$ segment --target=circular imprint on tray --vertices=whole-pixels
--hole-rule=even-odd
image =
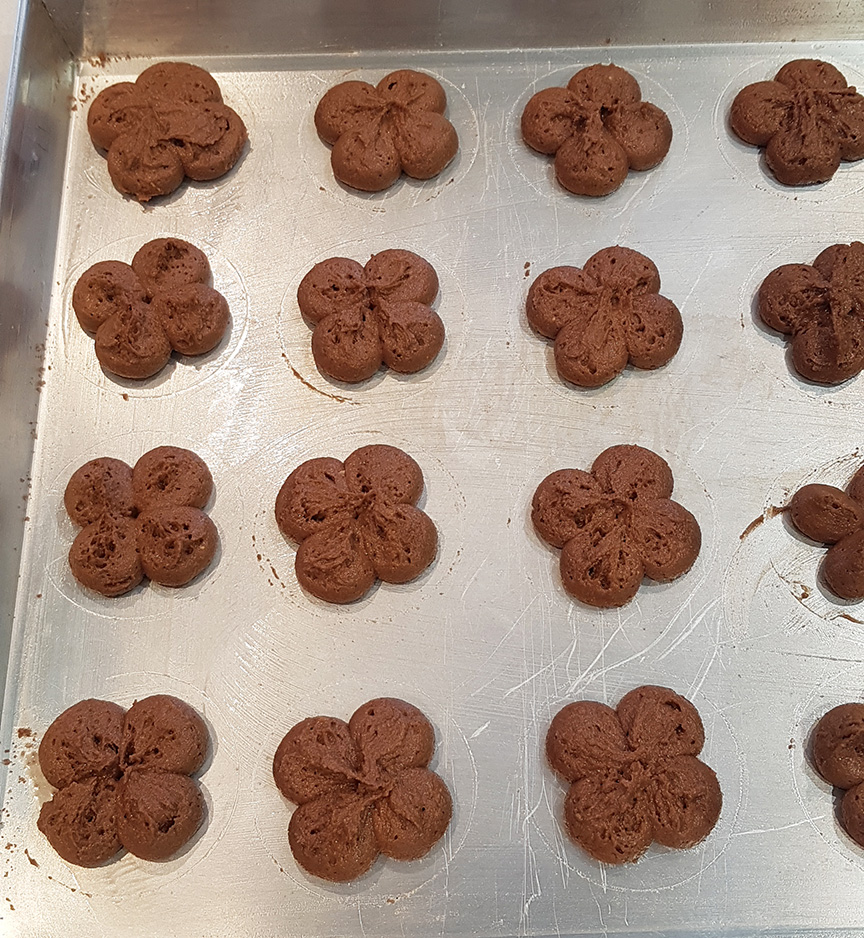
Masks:
[[[199,445],[154,431],[136,431],[94,445],[68,461],[50,485],[46,498],[50,508],[34,521],[34,535],[49,546],[45,556],[52,558],[45,568],[53,585],[66,599],[92,614],[110,620],[147,620],[165,616],[168,609],[174,614],[193,611],[191,605],[220,578],[225,569],[230,570],[237,545],[245,536],[245,508],[242,494],[234,473],[228,471],[218,457]],[[179,588],[160,586],[146,579],[127,594],[107,599],[77,582],[69,567],[68,552],[81,527],[74,525],[64,507],[63,495],[72,474],[91,459],[106,456],[123,460],[132,467],[145,452],[162,445],[180,446],[193,451],[205,461],[214,479],[213,492],[204,510],[217,527],[220,540],[210,566],[187,585]]]
[[[629,207],[634,196],[647,192],[652,195],[666,188],[680,173],[680,167],[685,164],[689,143],[689,132],[686,119],[673,97],[666,88],[644,73],[627,66],[626,70],[639,82],[642,99],[655,105],[664,111],[672,124],[673,136],[669,151],[658,165],[646,171],[629,171],[620,187],[608,195],[600,197],[574,195],[556,180],[553,157],[535,151],[523,140],[521,130],[521,117],[527,103],[535,93],[550,87],[565,87],[574,74],[583,68],[597,63],[586,61],[561,68],[533,81],[512,104],[509,118],[505,121],[504,132],[510,157],[520,175],[537,194],[559,205],[572,205],[582,212],[608,218],[617,216]]]
[[[196,687],[162,673],[136,672],[117,675],[106,680],[96,696],[128,708],[137,700],[155,694],[169,694],[186,702],[204,718],[210,737],[210,752],[202,768],[193,776],[205,799],[205,816],[201,826],[191,840],[170,860],[150,863],[125,852],[112,862],[96,868],[72,867],[59,858],[42,835],[26,835],[30,845],[30,850],[42,871],[70,889],[78,888],[85,894],[102,897],[117,902],[129,897],[169,889],[203,860],[221,840],[232,818],[238,799],[241,765],[220,742],[219,734],[227,719],[226,715],[214,701]],[[35,833],[35,820],[42,802],[33,800],[32,829]],[[48,800],[53,789],[45,783],[43,800]],[[45,729],[58,714],[46,715]],[[69,705],[78,701],[69,696]]]
[[[363,613],[371,604],[380,606],[386,595],[404,611],[409,604],[421,602],[423,593],[438,590],[443,577],[447,576],[458,562],[462,551],[463,534],[462,529],[465,500],[454,478],[436,457],[392,436],[352,431],[336,436],[332,445],[315,444],[314,451],[293,435],[274,441],[256,456],[255,473],[260,480],[262,495],[261,507],[255,517],[253,539],[259,566],[271,586],[275,587],[306,612],[311,611],[338,629],[348,614]],[[363,597],[347,605],[325,602],[304,591],[298,584],[294,568],[297,545],[282,535],[276,523],[275,514],[276,497],[289,474],[306,460],[318,457],[331,457],[344,461],[352,452],[363,446],[384,443],[401,449],[417,462],[423,474],[424,489],[416,506],[431,518],[437,530],[438,542],[437,554],[429,567],[415,579],[403,584],[390,584],[377,580]]]
[[[556,859],[565,877],[575,874],[601,888],[641,893],[656,892],[673,888],[702,875],[722,856],[728,845],[740,808],[744,777],[744,766],[740,748],[721,709],[697,693],[692,695],[683,688],[677,688],[696,706],[705,728],[705,745],[698,758],[712,768],[717,776],[723,796],[722,810],[717,824],[705,840],[690,849],[672,849],[653,843],[638,861],[617,866],[599,863],[570,841],[563,826],[563,805],[569,785],[555,774],[546,761],[544,751],[545,735],[552,718],[570,699],[547,702],[544,707],[545,720],[538,719],[541,738],[536,741],[538,766],[528,801],[530,840],[538,839]],[[623,691],[607,702],[614,707],[622,695]]]
[[[248,298],[245,283],[239,271],[219,252],[203,244],[196,244],[206,255],[212,271],[212,286],[226,298],[230,312],[230,321],[224,337],[210,353],[194,356],[183,356],[174,352],[166,366],[153,377],[142,380],[130,380],[105,372],[96,357],[93,336],[87,334],[79,324],[72,308],[72,294],[79,278],[88,268],[99,261],[116,260],[129,264],[137,250],[146,242],[139,237],[125,237],[100,248],[68,273],[64,291],[61,338],[62,354],[87,381],[104,391],[123,394],[125,399],[166,397],[189,390],[208,380],[236,356],[245,338],[248,328]],[[163,232],[155,237],[174,237]]]
[[[249,796],[254,804],[255,829],[272,861],[305,892],[351,905],[380,906],[408,897],[444,874],[467,838],[475,810],[477,794],[477,772],[469,742],[459,726],[442,708],[440,702],[419,694],[411,684],[376,684],[373,678],[351,677],[337,684],[320,688],[304,699],[286,708],[284,714],[273,713],[255,764]],[[453,803],[453,816],[445,834],[426,856],[418,860],[402,862],[380,856],[368,873],[351,883],[332,883],[306,874],[294,860],[288,841],[288,825],[294,806],[281,795],[274,782],[272,764],[277,747],[290,728],[307,716],[328,715],[347,721],[353,712],[367,700],[383,696],[400,698],[420,708],[435,728],[436,749],[429,767],[448,785]],[[290,700],[292,686],[286,685],[283,700]],[[286,661],[285,675],[291,673]]]
[[[477,157],[480,135],[478,122],[472,106],[461,89],[437,73],[421,68],[421,72],[430,76],[441,84],[447,96],[447,108],[444,115],[455,128],[459,141],[458,153],[439,175],[427,180],[412,179],[403,173],[391,187],[379,192],[364,192],[344,185],[335,179],[331,166],[331,147],[322,141],[315,128],[314,115],[321,97],[336,84],[346,81],[365,81],[373,84],[379,81],[389,72],[385,69],[357,69],[333,74],[310,93],[309,107],[300,125],[298,137],[298,147],[315,188],[342,203],[376,213],[406,209],[413,212],[440,197],[465,199],[465,193],[460,191],[460,185]]]
[[[309,261],[305,267],[292,275],[282,300],[278,323],[279,337],[288,368],[286,383],[294,380],[341,403],[348,401],[359,403],[389,402],[426,389],[440,388],[441,384],[463,366],[465,339],[471,324],[466,321],[466,304],[463,290],[458,280],[444,264],[424,246],[406,242],[397,235],[373,235],[331,247]],[[298,307],[297,290],[301,281],[314,265],[332,257],[347,257],[364,265],[372,255],[388,249],[408,250],[428,261],[435,269],[439,282],[439,294],[430,305],[443,322],[445,333],[444,344],[437,356],[426,368],[410,374],[401,374],[383,365],[372,377],[358,383],[346,383],[326,376],[318,370],[312,352],[313,327],[303,317]]]
[[[785,63],[795,58],[792,54],[775,59],[758,61],[744,69],[730,81],[717,101],[714,111],[714,133],[723,156],[739,181],[760,191],[769,192],[792,201],[818,203],[847,199],[864,188],[864,162],[842,163],[833,178],[824,183],[802,186],[788,186],[777,181],[765,163],[765,149],[744,143],[729,127],[729,115],[734,98],[745,86],[756,82],[771,80]],[[864,87],[864,74],[858,69],[845,63],[831,61],[840,70],[849,84],[860,88]]]
[[[733,642],[752,641],[782,634],[811,642],[837,641],[841,637],[858,645],[864,645],[864,601],[845,601],[833,595],[822,582],[818,571],[828,547],[805,538],[788,520],[785,509],[794,493],[808,483],[824,483],[845,490],[853,474],[862,465],[862,454],[857,450],[825,462],[792,484],[785,476],[774,481],[767,494],[762,515],[745,531],[724,577],[723,588],[726,637]]]

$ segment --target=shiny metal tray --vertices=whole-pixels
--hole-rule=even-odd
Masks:
[[[86,104],[104,85],[135,76],[151,58],[83,62],[41,87],[49,118],[68,80],[76,104],[64,103],[66,159],[25,204],[32,232],[60,203],[54,275],[43,283],[48,338],[31,351],[41,373],[26,515],[0,746],[4,750],[0,882],[2,933],[11,936],[485,936],[670,933],[849,932],[863,926],[864,854],[839,831],[831,790],[807,766],[807,735],[823,710],[864,694],[864,606],[830,601],[815,582],[821,550],[795,536],[776,511],[800,484],[814,479],[844,485],[862,457],[864,377],[832,390],[804,384],[789,372],[781,342],[755,323],[751,303],[762,277],[781,262],[810,262],[826,244],[862,237],[864,163],[842,167],[832,183],[798,191],[779,188],[763,170],[756,152],[731,140],[724,119],[735,91],[795,56],[826,57],[864,86],[864,42],[791,43],[538,51],[455,51],[194,59],[215,72],[227,100],[247,121],[252,147],[237,169],[216,185],[188,185],[146,209],[115,193],[86,133]],[[171,862],[151,865],[128,855],[98,870],[78,870],[59,860],[35,828],[39,805],[50,794],[34,758],[38,739],[55,715],[84,696],[106,697],[124,704],[155,691],[178,694],[203,712],[214,734],[214,755],[202,778],[209,818],[193,846]],[[368,697],[387,694],[415,701],[436,724],[436,767],[454,791],[455,817],[442,845],[417,864],[380,863],[358,884],[331,887],[299,872],[286,845],[289,810],[272,783],[269,761],[283,732],[310,713],[348,715]],[[580,696],[611,702],[645,681],[673,686],[696,702],[707,728],[706,761],[717,770],[725,797],[720,823],[705,843],[687,852],[654,847],[636,867],[602,868],[565,841],[558,822],[564,790],[542,761],[542,741],[550,716],[564,703]],[[400,445],[418,460],[426,477],[425,509],[438,525],[441,547],[435,565],[414,584],[380,587],[350,607],[329,607],[301,593],[293,575],[293,548],[280,537],[271,510],[282,479],[306,457],[346,454],[371,441]],[[530,495],[548,471],[587,466],[604,447],[625,441],[646,445],[669,459],[679,499],[701,522],[705,545],[693,571],[671,585],[649,584],[622,610],[596,611],[569,601],[557,580],[557,554],[538,540],[529,522]],[[179,592],[148,586],[117,600],[101,600],[77,587],[64,559],[75,531],[63,512],[62,491],[73,469],[98,454],[133,460],[159,443],[189,446],[206,459],[214,475],[221,554],[207,575]],[[142,385],[103,375],[70,309],[76,276],[97,259],[129,259],[143,241],[169,233],[203,247],[234,316],[229,340],[203,361],[185,361]],[[439,271],[447,345],[438,364],[410,379],[385,373],[360,388],[334,385],[317,374],[293,295],[309,266],[333,254],[360,259],[386,247],[405,247],[426,256]],[[523,314],[527,286],[547,266],[583,263],[595,250],[618,243],[651,255],[686,324],[682,350],[656,374],[629,370],[603,390],[579,392],[557,380],[549,345],[531,333]],[[517,116],[534,90],[563,81],[578,67],[611,58],[637,76],[646,98],[667,110],[676,134],[666,162],[602,200],[575,199],[553,185],[551,163],[520,143]],[[403,181],[382,195],[359,195],[335,184],[311,118],[326,87],[347,77],[376,78],[400,65],[428,70],[444,83],[462,146],[454,164],[436,181]]]

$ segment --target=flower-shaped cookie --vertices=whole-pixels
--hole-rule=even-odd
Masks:
[[[638,446],[621,445],[608,448],[595,459],[590,473],[573,469],[557,470],[539,484],[532,501],[532,521],[539,536],[553,547],[562,548],[560,571],[565,590],[584,603],[599,607],[620,607],[635,597],[644,576],[666,583],[689,571],[701,548],[701,532],[694,515],[672,499],[673,477],[667,462],[653,452]]]
[[[630,170],[647,170],[659,164],[667,154],[672,141],[672,127],[664,111],[652,104],[642,101],[639,84],[631,74],[617,66],[597,64],[580,70],[570,80],[566,88],[554,87],[541,90],[530,99],[522,114],[521,131],[525,143],[542,154],[555,155],[554,163],[556,176],[561,185],[575,195],[604,196],[619,188]]]
[[[91,104],[88,114],[88,128],[93,144],[107,152],[108,171],[115,188],[145,203],[153,197],[174,192],[186,176],[197,181],[213,180],[229,171],[237,162],[247,139],[246,127],[238,114],[223,103],[219,86],[207,71],[186,63],[165,62],[150,66],[133,82],[117,83],[102,91]]]
[[[192,244],[177,238],[161,238],[146,243],[134,256],[131,266],[119,261],[103,261],[92,266],[79,278],[73,291],[72,306],[80,325],[89,334],[95,334],[96,357],[105,370],[125,378],[142,379],[155,375],[168,363],[173,349],[183,355],[201,355],[213,350],[222,339],[229,324],[229,307],[223,295],[209,286],[211,271],[206,256]]]
[[[86,699],[65,710],[49,727],[39,747],[39,763],[46,780],[58,789],[41,810],[37,825],[60,856],[68,862],[84,867],[94,867],[112,858],[122,848],[145,860],[164,860],[176,853],[194,834],[204,818],[203,799],[197,784],[190,778],[204,763],[210,745],[206,725],[192,707],[177,698],[158,694],[138,701],[126,712],[113,702]]]
[[[347,603],[363,597],[378,578],[389,583],[405,583],[417,577],[430,565],[437,552],[437,530],[429,517],[415,506],[423,490],[423,474],[417,463],[403,451],[388,445],[370,445],[354,451],[343,463],[327,456],[306,461],[289,475],[277,496],[275,510],[277,524],[284,535],[299,543],[294,565],[299,584],[315,596],[328,602]]]
[[[704,839],[714,827],[720,815],[723,797],[714,771],[697,758],[704,744],[704,728],[694,705],[670,689],[648,685],[634,689],[623,697],[615,709],[593,701],[577,701],[562,708],[552,721],[546,737],[546,755],[550,766],[570,784],[564,805],[564,822],[569,837],[592,857],[610,865],[636,861],[654,841],[670,848],[690,848]]]
[[[679,311],[671,301],[659,295],[660,277],[656,267],[650,259],[632,250],[616,246],[603,249],[589,258],[583,269],[566,266],[549,269],[540,274],[532,284],[527,297],[526,309],[529,322],[541,335],[554,340],[555,367],[562,378],[582,387],[595,387],[605,384],[621,372],[629,361],[637,368],[654,369],[667,363],[679,349],[683,333],[683,325]]]
[[[447,104],[444,88],[431,76],[411,70],[398,70],[387,75],[375,86],[366,82],[353,80],[340,83],[325,93],[317,107],[314,119],[317,131],[322,140],[332,146],[331,165],[336,179],[355,189],[373,192],[387,189],[404,173],[413,178],[428,179],[437,175],[452,161],[458,149],[458,139],[455,129],[443,115]]]
[[[764,147],[767,165],[780,183],[791,187],[823,182],[832,178],[842,160],[855,161],[864,157],[864,100],[835,67],[822,60],[794,60],[783,66],[772,81],[763,81],[747,85],[736,96],[730,112],[730,127],[747,144]]]
[[[827,384],[838,384],[858,374],[864,367],[864,243],[854,242],[848,245],[836,243],[821,252],[812,265],[788,264],[775,269],[763,281],[758,293],[758,308],[761,319],[771,328],[791,336],[791,356],[793,365],[801,376],[812,381]]]
[[[134,588],[145,576],[161,585],[175,587],[187,584],[210,565],[218,545],[218,532],[213,522],[201,509],[208,503],[214,483],[205,462],[191,451],[163,445],[144,454],[132,468],[120,460],[106,457],[94,459],[75,471],[64,493],[64,506],[73,523],[83,526],[69,552],[70,569],[77,580],[84,586],[108,597],[118,596]]]
[[[833,486],[821,484],[807,484],[797,491],[790,502],[789,509],[791,521],[801,533],[814,540],[831,546],[822,562],[821,573],[825,582],[834,594],[846,600],[864,600],[864,465],[853,476],[847,488],[847,493]]]
[[[841,804],[840,818],[844,829],[855,842],[864,847],[864,703],[847,703],[834,708],[824,715],[816,726],[813,736],[812,755],[814,765],[822,777],[831,784],[846,791]]]
[[[347,258],[333,257],[314,266],[299,284],[297,296],[300,312],[315,326],[312,338],[312,352],[317,366],[325,374],[340,381],[358,382],[370,377],[384,364],[400,373],[414,373],[428,366],[441,350],[445,336],[443,322],[430,307],[438,292],[438,279],[434,268],[420,256],[404,250],[386,250],[372,256],[365,266]]]
[[[452,815],[452,801],[446,783],[427,768],[435,749],[434,729],[419,709],[399,699],[382,698],[369,701],[354,713],[348,723],[331,716],[310,717],[295,725],[282,740],[273,759],[274,780],[282,795],[299,806],[291,816],[288,833],[290,847],[298,864],[311,874],[337,883],[357,879],[371,867],[380,853],[397,860],[414,860],[426,855],[445,832]]]

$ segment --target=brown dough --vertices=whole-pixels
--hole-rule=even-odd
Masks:
[[[108,509],[121,517],[134,517],[138,514],[133,489],[133,470],[123,461],[107,457],[102,457],[90,461],[76,471],[70,479],[64,493],[64,506],[71,520],[77,525],[84,526],[97,520]]]
[[[452,801],[446,784],[427,767],[434,751],[434,730],[426,717],[415,706],[394,698],[378,698],[359,707],[347,724],[333,717],[313,717],[297,723],[281,741],[273,760],[274,782],[285,797],[299,805],[289,823],[289,844],[297,862],[310,874],[332,881],[343,882],[358,878],[372,866],[379,853],[404,861],[424,857],[445,832],[452,814]]]
[[[400,373],[415,373],[426,367],[436,358],[444,343],[445,333],[442,321],[430,307],[438,292],[438,277],[433,267],[421,257],[406,250],[394,249],[374,254],[364,267],[347,258],[330,258],[314,266],[299,284],[297,296],[300,311],[315,327],[312,339],[312,351],[318,368],[325,374],[337,380],[355,383],[369,378],[384,364]]]
[[[330,89],[319,102],[315,115],[316,129],[324,142],[332,145],[331,164],[336,179],[353,188],[365,191],[380,191],[389,187],[404,173],[414,178],[427,179],[438,175],[454,158],[458,149],[458,139],[455,129],[443,116],[446,105],[446,95],[441,85],[430,76],[410,70],[399,70],[386,76],[375,86],[359,81],[343,82]]]
[[[546,477],[536,490],[532,502],[532,520],[538,535],[553,546],[562,548],[560,564],[562,583],[567,591],[582,602],[599,607],[614,607],[626,604],[634,597],[644,576],[666,583],[689,571],[701,548],[701,529],[692,514],[671,498],[673,481],[669,465],[653,452],[637,446],[614,446],[597,456],[590,474],[579,470],[559,470]]]
[[[423,474],[414,459],[395,447],[378,445],[359,448],[342,463],[330,458],[311,459],[294,470],[284,483],[276,499],[276,521],[284,535],[300,543],[294,564],[299,583],[313,595],[328,602],[345,603],[361,598],[378,578],[395,584],[413,580],[429,566],[437,553],[437,531],[427,515],[415,507],[423,489]]]
[[[185,176],[198,180],[211,180],[228,172],[239,159],[247,138],[246,128],[238,114],[223,104],[219,86],[208,72],[190,64],[167,62],[148,67],[134,83],[125,82],[110,86],[97,96],[88,111],[88,130],[95,145],[107,151],[108,170],[115,188],[142,201],[172,192],[181,184]]]
[[[566,705],[553,719],[546,737],[546,755],[550,766],[570,784],[564,807],[565,827],[571,839],[595,859],[616,865],[637,860],[653,841],[675,848],[691,847],[703,840],[717,824],[723,798],[714,772],[697,758],[705,740],[700,716],[691,703],[666,687],[642,686],[625,695],[616,709],[585,700]]]
[[[209,736],[202,718],[184,702],[164,694],[140,700],[126,713],[114,703],[86,699],[63,712],[48,729],[39,747],[40,766],[47,780],[59,790],[42,807],[37,825],[62,858],[78,866],[96,866],[110,859],[123,847],[144,860],[163,860],[174,854],[192,837],[203,819],[203,800],[197,785],[188,776],[201,768],[209,747]]]
[[[855,842],[864,847],[864,703],[848,703],[833,708],[821,718],[814,731],[812,752],[814,765],[819,773],[831,784],[847,791],[842,802],[840,815],[844,829]]]
[[[619,188],[630,170],[647,170],[659,164],[667,154],[672,141],[672,128],[667,116],[660,108],[642,101],[639,86],[633,76],[617,66],[598,64],[582,69],[571,78],[566,89],[554,87],[541,90],[530,99],[522,114],[521,133],[526,144],[541,153],[555,156],[555,173],[560,184],[574,194],[596,197],[606,195]]]
[[[132,484],[135,501],[139,511],[152,507],[185,506],[203,509],[211,496],[213,488],[213,480],[206,463],[192,451],[175,446],[160,446],[145,453],[137,462],[132,473]]]
[[[627,248],[611,247],[598,252],[587,261],[584,268],[558,267],[543,271],[532,284],[526,302],[527,317],[534,329],[542,335],[555,341],[555,367],[562,378],[580,387],[595,387],[603,385],[619,374],[629,361],[637,368],[655,369],[669,362],[680,346],[683,334],[683,323],[678,309],[671,301],[659,295],[660,279],[655,266],[647,257]]]
[[[833,66],[823,61],[802,59],[788,63],[780,69],[773,81],[763,81],[747,85],[737,94],[730,111],[730,126],[734,133],[746,143],[765,148],[766,163],[778,181],[785,185],[800,186],[824,182],[832,178],[842,160],[855,161],[864,157],[864,98],[847,84],[842,74]]]

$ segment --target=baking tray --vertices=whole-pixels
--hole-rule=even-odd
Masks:
[[[239,166],[215,185],[189,185],[147,209],[119,197],[86,133],[86,104],[103,86],[137,75],[153,58],[76,59],[60,42],[51,55],[51,22],[36,5],[28,28],[44,62],[13,89],[19,142],[40,128],[51,136],[37,173],[7,156],[5,230],[16,234],[17,279],[30,287],[18,344],[4,357],[4,404],[19,394],[21,432],[10,434],[4,506],[17,500],[8,551],[23,537],[0,746],[4,750],[0,893],[3,933],[12,936],[294,936],[415,935],[492,936],[675,933],[854,933],[863,925],[864,854],[839,832],[831,790],[807,767],[806,739],[822,711],[864,694],[864,607],[828,601],[816,584],[819,549],[795,537],[776,508],[807,480],[844,485],[861,460],[862,378],[829,390],[800,382],[788,369],[782,343],[755,324],[751,300],[763,276],[780,263],[811,261],[825,245],[862,236],[864,164],[843,166],[830,184],[797,191],[782,189],[763,171],[757,153],[729,138],[724,118],[735,91],[793,57],[824,56],[864,86],[864,43],[840,41],[502,51],[465,49],[193,58],[211,71],[249,127],[251,147]],[[214,735],[214,754],[202,777],[209,819],[191,848],[167,864],[148,864],[128,855],[99,870],[78,870],[60,861],[35,828],[40,802],[51,794],[34,760],[39,737],[56,714],[84,696],[126,703],[155,692],[176,693],[202,711]],[[423,708],[437,727],[436,767],[454,792],[454,820],[442,844],[418,864],[380,863],[358,884],[331,886],[302,875],[286,847],[289,810],[269,778],[271,755],[286,728],[311,713],[348,716],[364,699],[383,694],[405,697]],[[705,760],[717,770],[725,797],[720,823],[707,841],[690,852],[652,848],[638,865],[616,870],[591,862],[563,839],[558,821],[565,790],[541,759],[544,731],[559,706],[580,696],[615,703],[628,688],[647,682],[670,685],[696,702],[706,726]],[[426,477],[425,509],[437,524],[442,545],[434,566],[414,584],[380,587],[350,607],[329,607],[301,593],[293,575],[293,548],[278,535],[271,508],[282,479],[306,457],[347,454],[372,441],[400,445],[418,460]],[[663,454],[674,469],[677,498],[698,516],[705,540],[694,570],[672,585],[649,584],[622,610],[593,611],[567,599],[557,579],[557,557],[530,528],[529,505],[535,486],[553,468],[586,467],[605,446],[633,441]],[[64,558],[75,532],[62,511],[62,489],[76,466],[99,454],[132,460],[159,443],[189,446],[208,460],[217,486],[211,514],[221,533],[221,554],[207,575],[179,592],[148,586],[111,602],[84,593],[71,578]],[[129,259],[143,241],[169,233],[204,248],[234,316],[229,340],[202,363],[180,362],[167,374],[135,386],[103,375],[68,303],[76,277],[99,258]],[[333,254],[363,259],[386,246],[413,249],[437,266],[448,343],[437,364],[411,379],[383,373],[359,389],[334,384],[317,374],[293,295],[309,266]],[[549,345],[529,331],[523,312],[532,278],[553,264],[582,264],[596,249],[623,243],[652,257],[686,324],[682,350],[656,374],[629,370],[604,389],[578,392],[556,378]],[[646,98],[667,110],[676,134],[667,160],[603,200],[577,199],[554,187],[550,162],[519,143],[517,116],[534,90],[564,81],[577,67],[611,59],[636,74]],[[429,71],[443,82],[462,147],[454,164],[435,181],[402,181],[383,195],[358,195],[334,183],[311,117],[324,89],[347,77],[377,78],[400,65]]]

